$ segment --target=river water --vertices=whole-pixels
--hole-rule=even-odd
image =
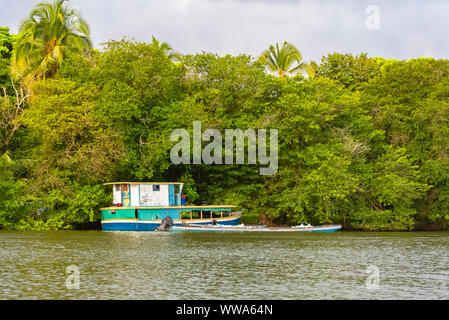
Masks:
[[[74,231],[36,232],[0,231],[0,299],[254,299],[449,299],[449,233],[422,232],[408,233],[372,233],[350,232],[320,233],[185,233],[131,232]]]

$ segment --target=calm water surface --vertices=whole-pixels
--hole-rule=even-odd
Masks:
[[[316,233],[226,233],[176,233],[134,232],[70,231],[42,232],[2,232],[0,234],[0,299],[449,299],[449,233],[359,233],[341,232],[324,234]],[[66,268],[71,265],[79,267],[80,279],[80,289],[67,289],[66,284]],[[379,289],[368,289],[367,283],[373,283],[366,272],[369,265],[375,265],[379,271]]]

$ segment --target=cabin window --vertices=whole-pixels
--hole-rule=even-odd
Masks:
[[[222,217],[221,212],[212,212],[212,218],[221,218]]]
[[[153,185],[153,191],[160,191],[160,185]]]
[[[193,210],[192,213],[192,219],[199,219],[200,217],[200,212],[197,210]]]
[[[175,194],[179,194],[180,192],[179,193],[180,186],[178,185],[174,185],[174,192]]]
[[[121,186],[118,184],[115,185],[115,190],[116,192],[120,192],[121,190]]]
[[[181,215],[181,219],[185,220],[189,220],[191,216],[191,212],[182,212]]]

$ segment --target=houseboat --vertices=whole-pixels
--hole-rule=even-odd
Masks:
[[[198,225],[208,225],[214,223],[221,225],[239,225],[241,217],[241,212],[231,212],[235,206],[229,205],[208,205],[198,206],[185,204],[185,197],[181,195],[183,186],[183,183],[177,182],[113,182],[104,184],[112,186],[113,199],[112,206],[105,208],[101,208],[101,216],[102,230],[107,231],[154,231],[167,219],[173,222],[173,226],[178,226],[185,225],[186,223]]]

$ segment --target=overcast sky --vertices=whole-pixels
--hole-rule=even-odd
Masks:
[[[155,0],[70,0],[72,4],[76,5],[90,25],[92,40],[97,48],[101,42],[111,39],[132,38],[143,41],[150,41],[152,35],[171,44],[174,48],[182,53],[191,53],[209,51],[221,54],[235,54],[244,53],[257,56],[271,44],[285,40],[295,44],[303,54],[304,60],[320,60],[321,56],[334,51],[352,53],[367,52],[370,57],[381,56],[386,58],[407,59],[425,56],[431,56],[437,58],[449,58],[449,0],[397,0],[393,1],[335,0]],[[8,26],[12,33],[16,33],[19,23],[39,0],[0,0],[0,26]]]

